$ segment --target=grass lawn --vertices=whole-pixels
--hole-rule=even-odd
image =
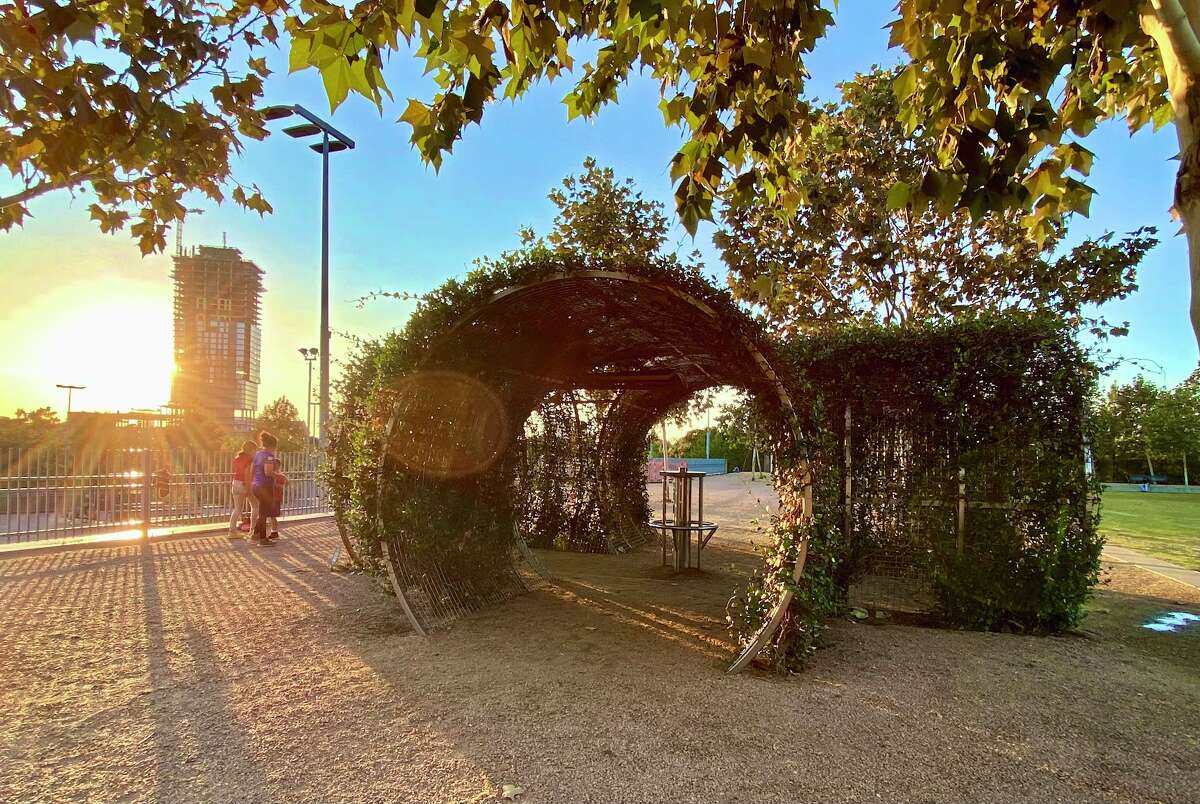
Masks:
[[[1100,529],[1105,538],[1111,543],[1139,551],[1193,570],[1200,570],[1200,494],[1145,493],[1108,491],[1103,494]]]

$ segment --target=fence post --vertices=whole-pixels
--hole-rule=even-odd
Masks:
[[[850,543],[852,531],[853,508],[852,499],[852,458],[851,435],[852,417],[850,404],[847,402],[845,409],[845,424],[843,456],[844,460],[843,470],[844,474],[844,535],[847,547]]]
[[[151,451],[148,447],[143,449],[142,492],[142,540],[149,540],[149,534],[151,517],[152,457]]]
[[[958,470],[958,494],[956,540],[956,547],[959,555],[963,554],[965,543],[966,512],[967,508],[965,474],[965,468],[961,467]]]

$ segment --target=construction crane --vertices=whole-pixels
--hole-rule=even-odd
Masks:
[[[183,241],[182,237],[183,233],[184,221],[188,213],[203,214],[204,210],[196,208],[186,208],[182,216],[176,221],[175,256],[183,256]]]

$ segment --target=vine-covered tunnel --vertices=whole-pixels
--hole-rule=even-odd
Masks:
[[[803,438],[791,392],[758,325],[695,272],[644,266],[599,269],[562,266],[558,270],[500,285],[460,310],[448,311],[422,341],[419,358],[393,383],[379,466],[378,533],[394,586],[416,628],[422,629],[520,589],[523,536],[518,525],[524,485],[513,482],[522,465],[526,421],[559,393],[583,391],[604,401],[596,413],[595,438],[573,448],[590,450],[593,457],[597,539],[580,549],[611,549],[615,543],[632,544],[648,535],[644,465],[647,434],[663,414],[698,391],[715,386],[735,386],[749,391],[774,413],[784,454]]]
[[[421,632],[528,588],[539,563],[529,545],[598,552],[622,549],[650,537],[644,463],[648,431],[671,409],[706,387],[735,386],[750,392],[773,442],[779,515],[771,520],[769,558],[742,596],[736,619],[742,666],[763,648],[784,664],[811,653],[822,618],[843,605],[856,576],[901,572],[930,584],[942,608],[965,622],[1017,622],[1056,629],[1077,615],[1100,551],[1081,460],[1089,370],[1086,356],[1062,326],[1036,319],[954,322],[928,328],[854,328],[777,345],[733,300],[698,273],[671,263],[627,264],[541,253],[502,260],[425,296],[403,331],[362,346],[344,375],[326,475],[332,505],[362,564],[386,573],[414,629]]]

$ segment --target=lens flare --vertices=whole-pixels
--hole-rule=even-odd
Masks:
[[[461,478],[480,473],[492,465],[503,452],[509,437],[510,429],[503,404],[493,389],[477,379],[452,371],[417,372],[402,378],[395,387],[395,417],[388,447],[390,456],[412,473],[443,478]]]

